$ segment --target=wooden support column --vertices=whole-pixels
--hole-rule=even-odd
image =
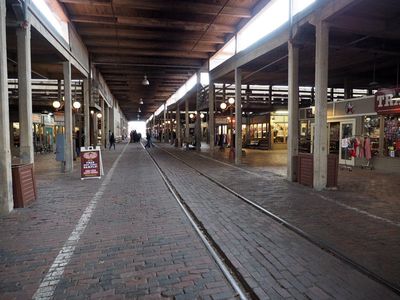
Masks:
[[[196,112],[195,126],[195,130],[196,146],[196,150],[199,151],[200,151],[201,147],[202,136],[201,129],[201,116],[200,118],[201,112],[198,110],[196,110],[197,114]]]
[[[9,110],[8,87],[7,58],[6,31],[6,5],[5,0],[0,0],[0,184],[0,215],[9,213],[13,208],[12,174],[11,169],[10,130]]]
[[[109,140],[109,125],[110,113],[110,109],[107,104],[105,107],[105,111],[104,120],[103,120],[105,125],[104,125],[105,127],[103,135],[104,145],[105,148],[107,148],[107,144]]]
[[[288,125],[288,152],[287,177],[289,181],[294,181],[296,178],[296,170],[297,166],[295,157],[298,156],[299,115],[299,106],[298,102],[299,88],[298,78],[299,68],[299,49],[293,45],[293,41],[288,41],[288,51],[289,55],[288,60]]]
[[[241,86],[242,78],[241,69],[236,68],[235,71],[235,164],[241,164],[242,156],[242,113],[241,102],[242,104],[241,97]]]
[[[18,83],[19,105],[20,142],[20,158],[22,163],[34,163],[34,152],[32,123],[32,99],[31,76],[31,27],[29,17],[24,24],[26,24],[24,27],[20,26],[17,30],[17,41],[18,63]]]
[[[187,97],[185,100],[185,137],[186,147],[188,147],[189,135],[189,100]]]
[[[176,109],[176,121],[177,123],[176,127],[176,131],[177,141],[178,139],[177,147],[180,148],[181,146],[181,126],[180,109],[180,105],[178,101]]]
[[[63,63],[64,83],[64,100],[65,104],[64,109],[65,133],[64,151],[65,167],[65,171],[69,173],[73,172],[73,139],[72,116],[72,109],[71,86],[71,64],[69,61]]]
[[[170,136],[169,143],[172,144],[173,142],[173,131],[174,127],[173,116],[173,112],[171,109],[169,112],[169,138]]]
[[[84,101],[83,99],[84,105],[84,146],[86,147],[90,146],[90,97],[89,80],[84,78],[83,83],[83,93]]]
[[[215,108],[215,89],[214,84],[211,80],[209,83],[209,109],[208,116],[209,114],[208,122],[209,140],[209,144],[211,153],[213,153],[213,152],[215,145],[215,118],[214,114]]]
[[[164,143],[167,143],[168,141],[168,132],[167,127],[168,129],[167,118],[167,106],[165,103],[164,112],[164,118],[163,135],[163,139]]]
[[[326,187],[327,181],[327,165],[328,143],[327,105],[328,66],[329,48],[329,29],[327,24],[319,19],[316,24],[316,49],[315,82],[315,122],[314,145],[314,172],[313,176],[314,186],[315,190],[322,190]]]
[[[103,98],[101,101],[101,115],[102,115],[100,120],[101,122],[101,146],[102,144],[105,149],[107,145],[106,141],[105,126],[105,102]],[[121,126],[123,129],[122,125]]]

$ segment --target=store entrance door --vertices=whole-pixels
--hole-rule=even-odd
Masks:
[[[343,164],[353,166],[355,162],[354,157],[350,156],[349,152],[350,140],[354,137],[355,133],[355,120],[353,119],[348,119],[350,120],[346,120],[340,121],[340,147],[341,151],[339,153],[339,164]]]

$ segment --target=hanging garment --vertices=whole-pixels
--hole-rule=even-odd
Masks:
[[[359,156],[360,148],[360,141],[358,137],[354,139],[354,151],[355,149],[354,156],[352,157],[357,157]]]
[[[359,150],[358,157],[360,158],[364,158],[365,154],[364,141],[364,139],[360,139]]]
[[[344,148],[348,148],[350,143],[350,139],[348,138],[343,138],[341,141],[341,147]]]
[[[364,143],[365,154],[365,158],[368,160],[370,160],[372,156],[371,153],[371,142],[369,137],[366,137]]]

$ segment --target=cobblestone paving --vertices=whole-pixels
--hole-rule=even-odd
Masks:
[[[97,206],[85,231],[82,236],[71,260],[65,269],[64,274],[55,291],[54,299],[169,299],[230,299],[234,298],[234,292],[197,236],[178,205],[170,194],[144,150],[136,144],[130,144],[118,165],[111,180]],[[16,210],[8,216],[0,218],[0,299],[30,299],[36,290],[91,199],[98,190],[103,180],[80,181],[78,171],[69,176],[57,174],[57,167],[49,160],[41,156],[37,169],[39,199],[30,207]],[[116,158],[121,152],[123,145],[117,145],[117,151],[103,151],[104,163],[106,175]],[[48,168],[50,175],[45,175]]]
[[[154,152],[188,201],[202,218],[203,223],[208,225],[208,229],[217,236],[226,251],[231,251],[231,255],[238,261],[237,265],[246,269],[249,274],[265,272],[252,279],[259,283],[267,278],[277,286],[286,287],[278,281],[285,278],[284,274],[292,274],[286,282],[298,282],[297,276],[308,279],[308,283],[295,291],[304,294],[304,288],[308,293],[310,288],[315,287],[326,297],[353,299],[377,298],[387,291],[362,275],[308,244],[259,213],[250,209],[225,191],[213,186],[207,179],[199,177],[195,180],[196,173],[183,164],[176,161],[172,162],[170,157],[159,149]],[[169,151],[182,158],[191,165],[265,207],[274,213],[320,239],[393,282],[398,283],[400,243],[400,233],[399,228],[339,206],[335,203],[320,198],[318,194],[304,187],[289,183],[280,177],[273,174],[265,178],[200,157],[192,151],[186,152],[167,147]],[[262,268],[263,262],[269,266]]]

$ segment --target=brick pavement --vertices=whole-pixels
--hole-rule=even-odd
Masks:
[[[349,256],[358,262],[365,265],[395,283],[400,277],[396,275],[399,271],[399,228],[379,221],[340,206],[333,202],[325,201],[314,192],[304,187],[289,183],[278,176],[271,174],[264,178],[239,169],[221,165],[215,162],[195,155],[193,151],[187,152],[176,150],[168,147],[168,151],[172,151],[190,164],[247,197],[255,201],[280,216]],[[182,192],[196,208],[197,213],[206,219],[203,224],[217,227],[209,229],[217,234],[225,227],[221,236],[221,244],[232,241],[229,249],[240,247],[240,251],[231,250],[233,255],[243,256],[243,248],[247,251],[247,255],[250,259],[260,249],[268,249],[269,245],[265,243],[265,239],[272,238],[264,230],[274,225],[268,224],[261,225],[265,218],[254,217],[259,213],[251,212],[237,202],[226,204],[222,202],[233,197],[218,190],[212,189],[213,184],[203,178],[199,178],[193,181],[195,174],[182,164],[177,162],[171,163],[171,158],[157,150],[157,158],[161,160],[178,186],[182,187]],[[338,274],[334,271],[330,280],[339,287],[345,282],[351,286],[343,289],[344,293],[351,290],[351,296],[358,292],[358,300],[368,296],[364,292],[372,286],[368,279],[356,279],[359,285],[352,288],[350,278],[354,279],[355,274],[364,277],[353,270],[349,272],[354,275],[349,276],[347,271],[343,271]],[[278,251],[274,259],[281,262],[296,261],[297,257],[288,256],[287,252],[299,251],[299,256],[304,256],[306,247],[295,236],[280,242],[277,248],[282,250],[283,254]],[[300,263],[301,268],[315,283],[330,275],[320,270],[327,266],[327,261],[317,259],[327,254],[314,254],[312,258],[317,260],[316,270],[311,270]],[[249,244],[255,239],[254,249],[250,250],[236,241],[240,238],[240,231],[247,234],[241,238]],[[335,295],[333,291],[328,289],[331,284],[325,282],[328,288],[325,292],[331,296]],[[263,247],[257,246],[257,238],[264,239]],[[374,286],[378,291],[375,298],[382,293],[379,287]],[[222,220],[228,224],[215,224],[217,220]],[[225,209],[233,215],[239,215],[242,217],[232,217]],[[344,298],[353,298],[348,295],[342,294]],[[341,268],[334,266],[331,270],[337,270]],[[292,266],[286,266],[289,273]],[[305,252],[312,253],[316,249]],[[233,242],[229,237],[236,238]],[[252,228],[252,223],[258,224]],[[273,230],[279,231],[279,226]],[[233,232],[228,228],[235,228]],[[198,179],[198,184],[193,185]],[[301,243],[301,247],[295,246]],[[224,237],[228,236],[227,241]]]
[[[118,165],[111,180],[97,206],[55,291],[55,299],[123,299],[128,298],[159,299],[163,298],[188,299],[233,299],[234,293],[179,207],[168,191],[146,153],[138,145],[130,144]],[[29,299],[33,295],[94,194],[98,191],[103,180],[79,180],[78,169],[70,176],[56,173],[58,166],[43,156],[36,167],[39,195],[39,199],[30,207],[16,210],[8,216],[0,218],[0,299]],[[123,145],[117,145],[117,151],[105,151],[103,156],[106,173],[122,150]],[[48,176],[46,169],[50,170]]]

